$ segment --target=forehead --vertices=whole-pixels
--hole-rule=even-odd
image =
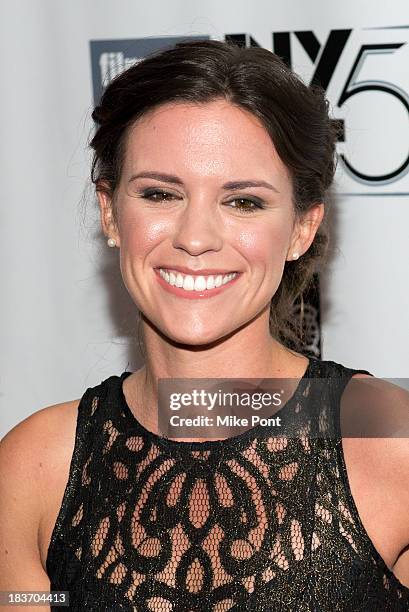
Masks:
[[[284,181],[288,180],[287,170],[279,157],[269,134],[259,119],[251,113],[223,99],[201,104],[178,102],[167,103],[152,110],[137,120],[130,130],[127,139],[124,166],[132,171],[136,169],[168,170],[205,175],[224,175],[232,173],[248,174],[249,170],[257,170],[259,174],[281,176]]]

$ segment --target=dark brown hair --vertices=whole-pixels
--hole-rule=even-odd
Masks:
[[[106,191],[114,201],[120,178],[127,133],[136,120],[156,107],[174,101],[204,103],[223,98],[231,103],[248,111],[259,119],[269,134],[280,157],[290,173],[293,187],[293,201],[295,213],[302,216],[314,203],[327,201],[328,188],[332,182],[336,166],[335,147],[337,128],[335,122],[330,119],[324,92],[319,86],[308,86],[275,54],[265,49],[256,47],[244,48],[230,43],[211,40],[183,42],[150,55],[115,78],[105,90],[99,103],[91,115],[98,127],[89,145],[94,151],[91,178],[97,190]],[[298,326],[294,314],[295,303],[299,302],[325,259],[328,244],[327,209],[323,220],[308,251],[297,260],[286,262],[281,283],[271,301],[270,314],[270,333],[289,347],[303,352],[305,344],[302,327]],[[117,219],[114,203],[113,216]]]

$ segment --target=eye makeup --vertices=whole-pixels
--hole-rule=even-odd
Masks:
[[[139,197],[143,199],[158,203],[163,202],[168,202],[174,199],[183,199],[168,191],[157,188],[148,188],[135,194]],[[231,206],[231,208],[236,208],[241,213],[246,214],[255,212],[266,208],[262,200],[253,196],[251,197],[240,196],[231,199],[225,204],[230,204],[236,202],[247,203],[248,205],[243,207],[243,203],[239,207],[235,206]]]

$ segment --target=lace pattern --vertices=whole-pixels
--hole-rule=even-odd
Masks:
[[[51,540],[47,563],[52,589],[69,590],[72,610],[202,611],[273,610],[304,611],[409,610],[409,592],[386,567],[354,513],[354,506],[346,482],[339,439],[311,436],[314,426],[329,432],[336,428],[336,412],[342,390],[355,370],[313,358],[293,397],[284,407],[289,418],[299,419],[310,399],[310,378],[317,375],[334,380],[309,416],[296,437],[275,436],[266,428],[255,428],[225,441],[181,443],[156,436],[141,426],[130,411],[123,394],[122,382],[131,372],[112,377],[85,393],[79,407],[76,442],[67,488]]]

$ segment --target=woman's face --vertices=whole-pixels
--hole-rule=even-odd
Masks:
[[[206,104],[174,103],[163,105],[140,118],[129,132],[121,178],[116,197],[118,227],[112,225],[109,199],[99,193],[104,231],[116,240],[120,250],[120,265],[124,282],[135,304],[164,335],[179,343],[197,345],[212,342],[263,316],[268,330],[269,304],[281,281],[285,262],[295,250],[301,255],[311,243],[322,215],[322,204],[317,208],[315,222],[301,231],[293,210],[291,181],[286,168],[280,160],[268,134],[256,117],[224,100],[218,100]],[[181,287],[172,287],[160,276],[159,269],[175,272],[175,283],[180,285],[186,274],[178,276],[177,267],[183,267],[199,273],[207,269],[218,270],[213,276],[216,288],[188,291]],[[234,279],[219,288],[217,278],[231,272],[239,273]],[[206,287],[213,285],[208,272],[203,272]]]

